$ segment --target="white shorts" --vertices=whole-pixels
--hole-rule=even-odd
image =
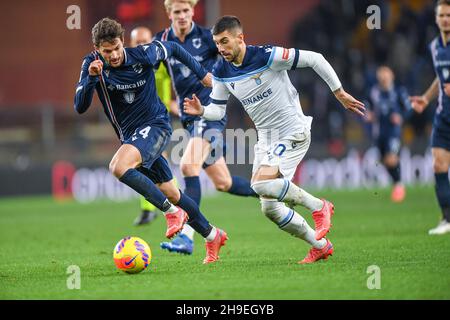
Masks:
[[[254,147],[255,155],[252,172],[254,175],[260,166],[275,166],[279,167],[279,170],[285,179],[292,180],[295,174],[297,168],[309,148],[311,140],[311,136],[309,131],[297,135],[299,138],[281,140],[272,144],[268,144],[264,141],[259,141]]]

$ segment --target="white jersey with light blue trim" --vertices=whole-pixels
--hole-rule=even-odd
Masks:
[[[300,104],[298,92],[291,82],[286,71],[296,69],[299,57],[299,50],[272,46],[247,46],[245,55],[242,64],[237,66],[222,59],[213,67],[213,90],[211,94],[211,102],[218,105],[225,105],[230,93],[238,98],[254,123],[258,131],[258,138],[268,140],[273,139],[275,134],[284,139],[295,139],[298,135],[311,129],[312,117],[304,115]]]

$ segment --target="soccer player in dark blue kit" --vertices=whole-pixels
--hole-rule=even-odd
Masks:
[[[408,113],[411,107],[406,90],[401,87],[396,87],[394,81],[394,73],[388,66],[380,66],[377,70],[376,74],[378,83],[370,88],[368,105],[367,120],[372,123],[372,135],[380,152],[382,161],[388,172],[393,182],[393,187],[391,195],[392,202],[402,202],[406,194],[405,187],[401,181],[400,168],[399,153],[401,145],[401,132],[403,120]]]
[[[226,125],[226,117],[217,121],[207,121],[199,117],[184,113],[182,104],[185,98],[191,98],[195,95],[205,104],[209,103],[211,88],[206,88],[199,83],[194,73],[183,63],[175,58],[169,58],[166,63],[174,86],[181,112],[181,121],[185,129],[189,131],[190,139],[180,163],[180,167],[185,183],[185,192],[200,206],[201,194],[201,187],[199,177],[202,167],[213,182],[217,190],[236,195],[257,197],[248,180],[238,176],[231,176],[224,158],[225,148],[222,133]],[[193,22],[194,10],[197,0],[165,0],[164,3],[167,14],[172,23],[171,27],[157,34],[154,39],[165,41],[173,41],[180,45],[200,62],[204,68],[210,71],[220,56],[209,29],[199,26]],[[187,222],[180,234],[171,242],[162,242],[161,247],[170,251],[188,254],[193,252],[193,238],[194,232]]]
[[[172,131],[167,110],[157,95],[153,68],[162,61],[173,57],[181,61],[191,69],[203,84],[210,85],[210,76],[204,68],[180,46],[172,42],[154,42],[134,48],[123,48],[124,30],[118,22],[108,18],[103,18],[92,28],[92,35],[95,51],[85,57],[82,64],[82,69],[75,96],[75,108],[78,113],[84,113],[91,104],[94,92],[96,91],[106,114],[121,141],[121,146],[113,157],[109,166],[111,172],[121,181],[143,196],[164,213],[167,223],[166,237],[171,238],[181,230],[187,219],[192,227],[206,239],[206,257],[202,262],[207,263],[216,261],[221,247],[227,239],[226,232],[210,225],[207,219],[203,216],[195,202],[176,188],[173,183],[173,177],[167,162],[161,154],[169,142]]]
[[[428,231],[430,235],[438,235],[450,233],[450,185],[449,178],[450,156],[450,42],[450,0],[438,0],[436,8],[436,22],[440,31],[440,35],[433,40],[430,45],[430,49],[436,74],[437,76],[431,85],[423,95],[410,97],[413,109],[420,114],[425,109],[434,98],[438,97],[438,104],[434,118],[431,142],[433,162],[433,166],[435,177],[435,190],[438,202],[442,212],[442,218],[438,226]]]

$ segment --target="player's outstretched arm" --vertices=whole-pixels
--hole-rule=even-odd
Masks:
[[[174,57],[194,72],[201,81],[203,85],[211,87],[212,86],[211,81],[211,75],[209,75],[206,69],[189,53],[182,47],[175,42],[169,41],[154,41],[161,43],[163,47],[167,50],[167,57],[173,56]]]
[[[364,105],[365,104],[360,101],[359,101],[349,94],[341,87],[333,92],[335,96],[340,102],[344,107],[346,109],[362,116],[364,116],[364,113],[365,109]]]
[[[226,110],[226,105],[220,105],[212,103],[206,107],[202,106],[200,101],[197,96],[193,93],[192,99],[185,98],[183,102],[184,112],[188,114],[198,116],[202,116],[205,120],[216,121],[221,119],[225,116]]]
[[[294,60],[292,64],[298,63],[293,67],[299,68],[310,67],[325,81],[335,96],[346,109],[363,116],[365,110],[364,103],[356,99],[345,91],[334,69],[324,57],[322,54],[316,52],[303,50],[293,49]]]
[[[85,60],[83,62],[81,75],[76,90],[74,101],[74,109],[80,114],[85,112],[89,107],[92,101],[96,85],[102,72],[103,64],[101,60],[95,60],[89,63]]]
[[[409,99],[410,100],[412,109],[414,110],[418,113],[422,113],[429,104],[430,101],[437,97],[439,90],[439,80],[436,76],[436,78],[427,90],[422,96],[410,96]]]

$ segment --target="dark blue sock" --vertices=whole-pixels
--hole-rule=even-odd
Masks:
[[[129,169],[118,179],[123,183],[127,185],[140,194],[147,200],[154,205],[163,212],[167,211],[170,207],[170,203],[167,198],[148,177],[143,174],[135,169]]]
[[[184,177],[185,184],[185,188],[184,193],[192,199],[199,206],[200,206],[201,194],[201,186],[199,176],[193,176],[191,177]]]
[[[398,183],[400,180],[400,166],[398,163],[396,166],[392,167],[387,167],[388,172],[392,179],[394,184]]]
[[[180,207],[185,210],[189,217],[188,223],[195,231],[199,233],[205,238],[208,236],[212,229],[212,227],[209,223],[205,216],[201,213],[199,208],[195,201],[185,194],[180,191],[180,200],[176,205]]]
[[[448,221],[450,221],[450,217],[448,217],[450,209],[450,184],[449,180],[448,173],[435,173],[435,188],[437,199],[443,213],[443,218],[447,220]]]
[[[228,193],[236,195],[245,196],[260,197],[256,193],[251,187],[250,181],[241,177],[237,176],[232,176],[232,184],[229,190],[228,189]]]

